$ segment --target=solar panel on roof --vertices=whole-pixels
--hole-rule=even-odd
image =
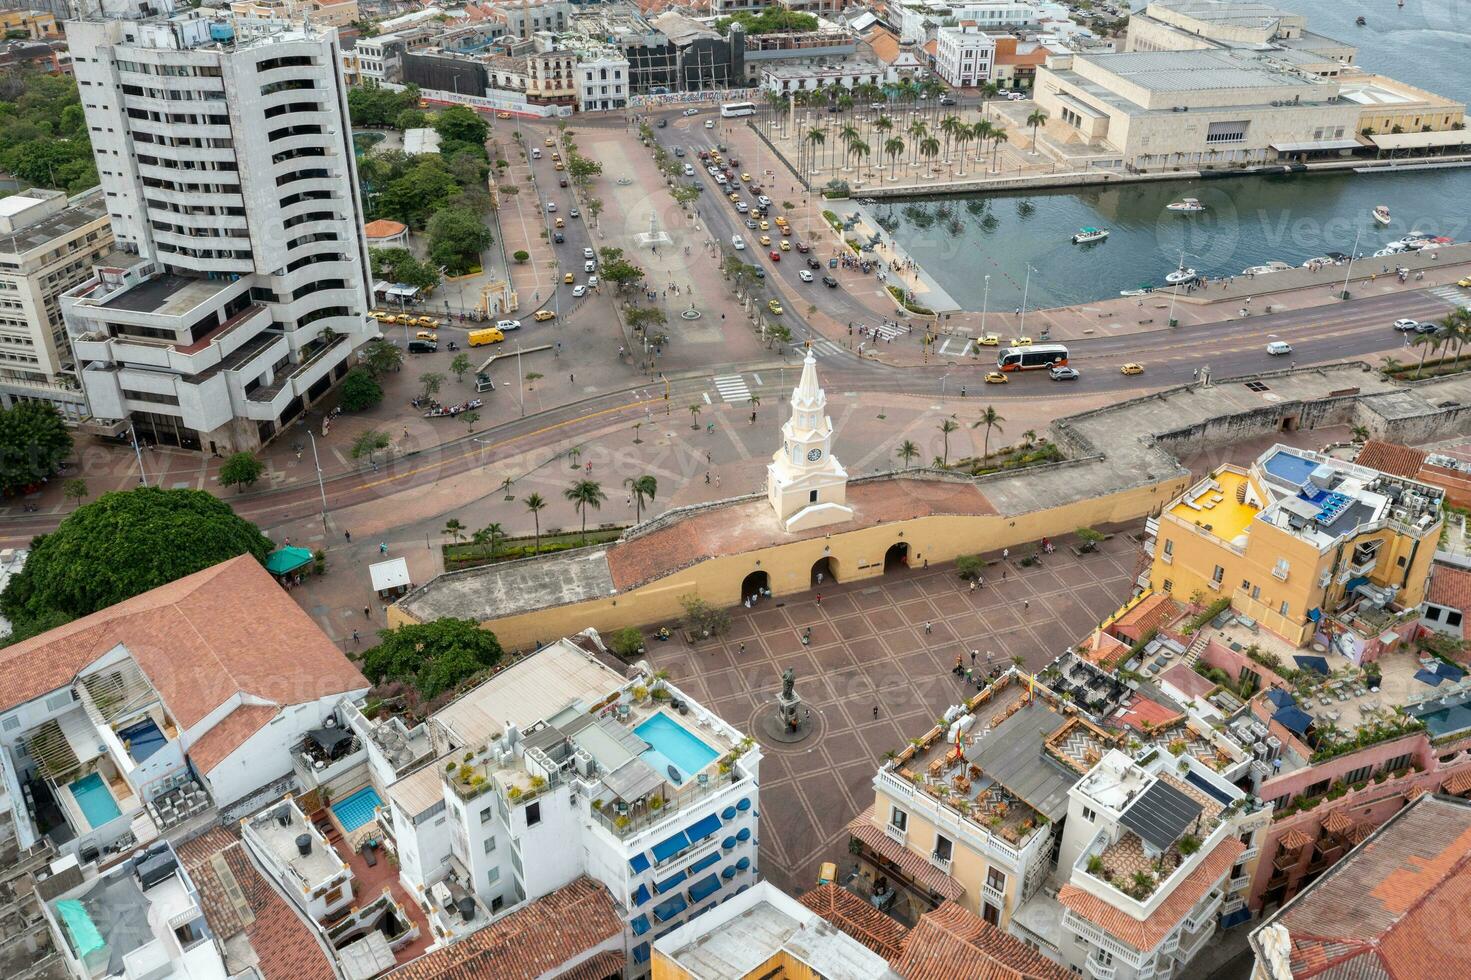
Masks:
[[[1154,848],[1162,851],[1173,845],[1200,816],[1203,810],[1201,804],[1163,780],[1157,780],[1122,814],[1121,823]]]

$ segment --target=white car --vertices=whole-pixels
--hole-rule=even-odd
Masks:
[[[724,186],[728,184],[728,179],[722,174],[716,174],[714,178],[718,185]]]
[[[745,214],[749,212],[749,206],[744,200],[736,203],[735,207],[738,212],[742,214]]]
[[[1266,352],[1270,355],[1286,355],[1292,353],[1293,349],[1291,345],[1284,341],[1272,341],[1266,347]]]
[[[590,289],[595,288],[599,283],[599,278],[595,275],[589,275],[586,285]]]
[[[584,259],[594,259],[595,255],[594,250],[590,247],[584,247],[583,252]]]
[[[683,111],[682,115],[687,117],[690,116],[697,115],[700,110],[696,108],[689,108]]]
[[[521,325],[520,321],[513,319],[501,319],[496,322],[496,327],[502,331],[512,331],[520,329]]]
[[[770,208],[772,201],[767,195],[760,195],[757,199],[759,205],[765,208]]]
[[[692,165],[687,163],[683,168],[684,176],[691,177],[695,176],[695,170]]]
[[[578,285],[574,286],[573,293],[573,297],[584,297],[588,291],[588,287],[584,285]]]
[[[715,123],[713,119],[707,119],[704,124],[704,128],[709,129],[715,129]]]
[[[1419,326],[1418,321],[1412,319],[1402,318],[1393,322],[1393,329],[1400,332],[1412,332],[1417,330]]]
[[[587,273],[591,273],[595,271],[596,265],[592,259],[584,262],[584,271]]]
[[[707,166],[706,170],[708,174],[712,176],[716,176],[720,174],[719,168],[712,166]]]
[[[745,250],[746,244],[741,235],[734,235],[731,240],[733,248],[737,250]]]
[[[804,282],[809,283],[813,282],[814,278],[812,272],[806,269],[799,270],[799,278]]]
[[[546,211],[549,213],[555,213],[557,210],[557,204],[553,201],[546,201]]]

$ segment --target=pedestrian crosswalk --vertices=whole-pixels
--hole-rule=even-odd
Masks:
[[[1471,305],[1471,290],[1464,289],[1455,285],[1445,285],[1431,288],[1426,291],[1456,307]]]
[[[752,395],[742,375],[737,375],[715,376],[713,380],[715,388],[726,403],[747,403]]]
[[[844,348],[835,342],[827,339],[819,339],[811,341],[811,346],[816,356],[837,356],[844,353]]]

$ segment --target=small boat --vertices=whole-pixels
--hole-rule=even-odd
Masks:
[[[1197,199],[1187,197],[1167,205],[1165,210],[1180,213],[1198,213],[1206,210],[1205,206]]]
[[[1120,296],[1125,297],[1139,297],[1151,294],[1153,291],[1153,287],[1143,286],[1139,288],[1120,291]]]
[[[1373,219],[1378,223],[1382,225],[1388,225],[1391,220],[1391,216],[1390,209],[1384,205],[1378,205],[1373,209],[1372,214]]]
[[[1358,16],[1355,21],[1356,25],[1360,27],[1366,26],[1367,22],[1365,16]]]
[[[1334,264],[1334,260],[1328,256],[1324,255],[1305,260],[1302,264],[1301,268],[1311,268]]]
[[[1243,270],[1242,275],[1252,276],[1259,275],[1264,275],[1280,271],[1285,271],[1293,267],[1284,262],[1274,260],[1267,263],[1250,267]]]
[[[1176,270],[1168,274],[1165,278],[1167,283],[1171,285],[1176,285],[1191,282],[1199,278],[1198,273],[1192,268],[1181,267]]]
[[[667,766],[667,772],[672,782],[676,785],[682,784],[684,778],[679,769],[672,764]]]
[[[1345,262],[1349,260],[1350,256],[1345,253],[1335,251],[1326,252],[1326,257],[1336,264]]]
[[[1109,235],[1109,230],[1091,227],[1084,227],[1074,234],[1071,239],[1074,244],[1086,244],[1106,239]]]

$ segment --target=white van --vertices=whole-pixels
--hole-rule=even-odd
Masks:
[[[1266,350],[1269,355],[1286,355],[1292,353],[1293,349],[1291,345],[1284,341],[1273,341],[1266,346]]]
[[[533,147],[531,150],[532,159],[541,159],[542,155],[541,148],[537,147]]]
[[[683,168],[684,176],[689,177],[695,176],[695,172],[694,168],[690,163],[686,163]]]

